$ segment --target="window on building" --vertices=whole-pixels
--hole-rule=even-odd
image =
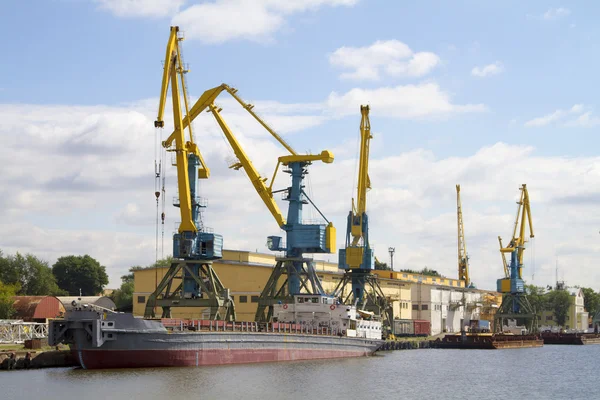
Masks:
[[[408,275],[407,274],[403,274],[403,278],[408,278]]]
[[[242,303],[247,303],[247,296],[245,295],[240,295],[239,298],[239,302]]]
[[[421,310],[425,311],[428,310],[428,305],[426,304],[424,304],[421,306]]]
[[[566,317],[567,322],[570,318],[569,316],[566,316]]]
[[[319,298],[317,297],[313,297],[312,299],[311,297],[311,302],[314,303],[319,303]]]
[[[142,304],[145,303],[145,296],[138,296],[137,299],[138,304]]]
[[[437,279],[436,278],[432,278],[432,282],[437,282]]]
[[[418,311],[419,307],[418,309],[418,304],[413,304],[412,306],[412,310],[417,311]]]
[[[258,303],[259,299],[259,296],[251,296],[251,302],[254,303]]]
[[[553,318],[552,315],[548,315],[547,317],[546,315],[546,321],[552,321]]]

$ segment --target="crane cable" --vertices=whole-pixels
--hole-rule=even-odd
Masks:
[[[162,186],[161,190],[162,194],[162,201],[161,224],[161,259],[164,259],[164,244],[165,222],[166,215],[165,213],[166,191],[165,187],[166,183],[166,176],[167,168],[165,168],[164,171],[161,171],[162,175]],[[164,165],[166,158],[166,149],[162,148],[160,152],[160,164]],[[160,138],[160,143],[162,143],[162,131],[161,129]]]

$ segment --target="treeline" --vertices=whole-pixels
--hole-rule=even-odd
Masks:
[[[60,257],[51,267],[47,261],[45,261],[32,254],[23,255],[18,252],[14,255],[5,255],[0,249],[0,319],[7,319],[12,317],[14,313],[12,296],[45,296],[49,295],[62,296],[76,296],[80,294],[84,296],[94,296],[99,294],[108,282],[108,278],[105,267],[92,257],[88,255],[81,256],[73,255]]]
[[[427,276],[442,277],[443,277],[440,273],[435,270],[431,269],[425,266],[422,270],[402,269],[399,271],[404,273],[419,274]]]
[[[171,265],[172,261],[172,257],[168,257],[160,260],[147,266],[133,266],[129,268],[129,273],[120,277],[122,282],[120,288],[113,291],[110,296],[115,303],[118,311],[131,311],[133,306],[134,278],[134,271],[144,269],[158,267],[166,267]]]
[[[570,292],[566,289],[560,288],[540,287],[532,285],[526,285],[527,292],[530,303],[540,319],[543,311],[551,311],[554,315],[554,320],[559,326],[564,327],[566,323],[569,312],[572,302]],[[584,297],[584,309],[593,317],[600,309],[600,293],[590,288],[581,287]],[[579,287],[574,288],[579,290]],[[541,321],[542,325],[545,322]]]

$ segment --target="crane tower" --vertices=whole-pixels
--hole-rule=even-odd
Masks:
[[[193,136],[192,127],[189,121],[189,108],[184,75],[188,72],[184,67],[179,42],[184,39],[179,33],[179,27],[171,27],[164,65],[158,114],[155,124],[155,128],[164,128],[163,116],[166,104],[168,88],[171,87],[174,125],[174,132],[161,144],[169,151],[175,152],[176,158],[178,192],[179,196],[174,199],[174,206],[179,208],[181,220],[178,230],[173,236],[173,262],[153,293],[149,296],[145,311],[145,317],[155,317],[155,307],[162,307],[162,318],[171,318],[171,307],[201,307],[209,311],[209,319],[235,320],[235,307],[228,290],[224,287],[212,266],[212,261],[222,257],[223,237],[204,226],[202,219],[202,211],[207,205],[207,200],[198,196],[198,179],[207,179],[210,174]],[[182,105],[187,115],[184,119],[182,116]],[[189,134],[187,142],[185,137],[186,127]]]
[[[367,213],[367,192],[371,187],[368,171],[370,141],[372,137],[369,116],[370,109],[368,105],[361,106],[360,141],[359,167],[356,199],[352,198],[352,208],[348,215],[345,248],[339,250],[339,268],[345,270],[344,276],[335,289],[333,295],[341,298],[343,303],[356,303],[358,307],[371,311],[382,318],[384,328],[391,329],[393,321],[393,310],[379,284],[377,275],[373,274],[375,259],[374,253],[369,243],[369,219]]]
[[[456,185],[457,199],[457,216],[458,238],[458,279],[465,281],[465,287],[469,287],[471,284],[469,273],[469,260],[464,232],[464,228],[462,210],[462,206],[460,192],[460,185]]]
[[[537,315],[530,303],[526,293],[522,273],[524,267],[523,258],[526,240],[525,238],[526,224],[529,228],[530,238],[534,238],[534,233],[531,214],[529,197],[526,183],[520,187],[520,199],[517,203],[518,205],[516,219],[514,225],[512,237],[507,247],[503,246],[501,237],[498,237],[504,270],[504,277],[497,280],[497,290],[502,293],[502,303],[495,315],[494,320],[495,330],[500,331],[508,319],[516,320],[517,325],[525,325],[531,333],[537,326]],[[509,264],[506,259],[507,252],[511,255]]]

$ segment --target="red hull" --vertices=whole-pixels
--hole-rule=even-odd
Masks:
[[[117,368],[162,367],[184,367],[193,366],[253,363],[302,360],[342,358],[368,356],[368,352],[352,351],[345,351],[277,349],[254,349],[252,350],[203,350],[199,351],[189,350],[91,350],[73,351],[73,354],[83,368],[90,369]]]

